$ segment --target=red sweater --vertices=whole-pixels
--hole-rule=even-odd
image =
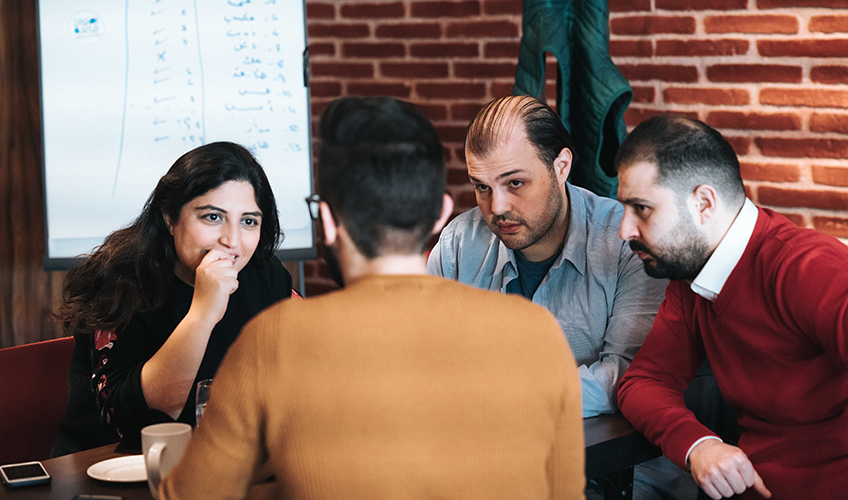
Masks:
[[[683,394],[705,356],[709,357],[719,387],[727,402],[736,409],[743,432],[739,443],[776,499],[825,498],[845,498],[848,493],[848,298],[848,248],[836,239],[811,230],[799,229],[781,215],[761,208],[752,238],[714,303],[695,294],[686,281],[671,281],[650,334],[620,384],[618,397],[621,411],[648,439],[660,446],[671,460],[685,469],[685,455],[696,439],[714,434],[701,425],[684,405]],[[751,488],[745,498],[760,498]]]

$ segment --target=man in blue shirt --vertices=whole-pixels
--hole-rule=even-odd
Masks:
[[[577,359],[583,392],[583,416],[588,417],[616,411],[616,386],[648,333],[663,297],[667,281],[647,278],[640,261],[617,234],[624,208],[615,200],[600,197],[566,182],[572,165],[575,144],[555,113],[543,102],[530,96],[512,96],[492,101],[481,110],[468,128],[465,147],[469,178],[475,190],[478,207],[457,217],[444,230],[428,261],[428,272],[486,289],[519,294],[548,309],[555,315]]]

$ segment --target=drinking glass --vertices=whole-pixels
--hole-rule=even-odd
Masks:
[[[204,410],[208,402],[209,398],[212,379],[205,379],[198,382],[196,393],[196,425],[199,426],[199,423]]]

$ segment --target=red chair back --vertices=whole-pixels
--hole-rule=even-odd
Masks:
[[[25,345],[0,349],[0,464],[47,459],[58,428],[58,421],[65,411],[68,394],[68,372],[74,349],[74,337],[66,337]]]

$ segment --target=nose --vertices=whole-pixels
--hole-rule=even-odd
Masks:
[[[621,222],[619,234],[621,239],[627,241],[638,238],[639,233],[634,220],[634,215],[626,208]]]
[[[224,224],[218,241],[224,246],[228,248],[237,248],[240,242],[240,230],[238,222]]]
[[[498,189],[492,189],[491,198],[491,210],[494,215],[502,215],[507,213],[512,209],[508,194]]]

